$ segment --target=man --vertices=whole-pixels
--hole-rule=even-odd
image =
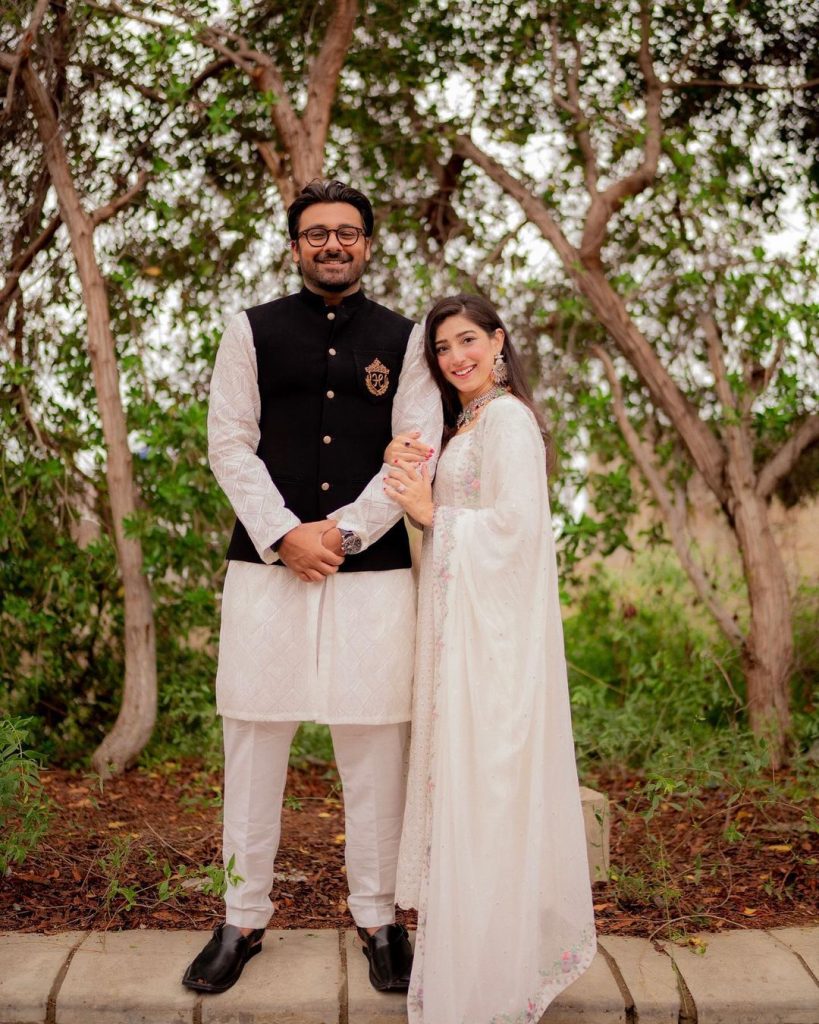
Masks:
[[[290,744],[301,720],[329,723],[344,793],[348,903],[370,963],[370,980],[378,990],[407,991],[412,954],[405,930],[395,923],[395,874],[404,800],[404,765],[415,637],[415,600],[407,538],[398,505],[385,497],[382,487],[382,452],[393,435],[419,429],[423,438],[439,439],[442,430],[441,401],[424,362],[421,328],[364,296],[359,283],[371,255],[373,212],[365,195],[339,182],[315,180],[302,190],[287,212],[292,255],[304,282],[300,292],[248,310],[229,321],[214,365],[209,412],[209,453],[212,469],[238,516],[228,550],[217,679],[217,708],[223,719],[225,758],[223,859],[239,882],[227,885],[225,921],[184,974],[183,984],[198,991],[221,992],[236,982],[246,961],[257,953],[273,908],[270,899]]]

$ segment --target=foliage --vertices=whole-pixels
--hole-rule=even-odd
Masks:
[[[31,720],[23,718],[1,718],[0,723],[0,878],[4,875],[12,864],[21,864],[38,843],[46,831],[51,813],[50,803],[42,787],[39,776],[41,756],[28,747]]]
[[[819,587],[804,586],[800,592],[795,605],[794,624],[794,660],[792,672],[794,701],[795,734],[801,747],[808,751],[812,746],[815,752],[819,741],[819,632],[816,627],[819,620]]]
[[[300,725],[291,748],[290,764],[302,766],[307,762],[319,763],[332,761],[334,756],[330,731],[327,726],[307,722]]]
[[[816,701],[819,696],[819,665],[816,659],[816,590],[804,587],[795,600],[794,728],[793,751],[786,771],[772,772],[767,748],[747,728],[744,685],[735,654],[693,597],[689,585],[668,554],[642,552],[628,573],[595,570],[570,591],[565,627],[575,738],[582,782],[613,797],[612,860],[608,887],[596,899],[616,908],[612,920],[638,915],[654,935],[683,941],[696,932],[736,923],[736,907],[749,921],[767,908],[804,907],[816,867],[814,838],[819,830],[812,801],[819,785],[819,763],[815,761]],[[751,862],[756,883],[732,895],[732,864],[738,873]]]
[[[672,765],[689,775],[691,756],[708,762],[719,774],[730,773],[744,755],[756,763],[758,743],[748,734],[744,684],[737,654],[705,614],[678,566],[663,552],[639,555],[629,574],[598,568],[570,592],[564,626],[576,747],[582,773],[618,766],[641,769],[667,777]],[[815,706],[819,691],[819,667],[816,660],[815,590],[806,587],[797,597],[796,659],[792,681],[796,722],[793,744],[796,755],[809,748],[816,735]]]
[[[275,138],[270,102],[235,64],[220,59],[202,29],[216,20],[277,61],[290,99],[302,104],[306,69],[319,48],[332,7],[198,2],[173,9],[142,2],[49,8],[33,52],[59,102],[64,140],[89,210],[120,193],[139,168],[150,172],[147,187],[95,240],[109,290],[140,508],[129,528],[141,538],[156,604],[160,715],[149,759],[194,754],[219,757],[212,695],[223,550],[231,515],[206,466],[205,412],[208,379],[224,314],[294,287],[284,242],[282,199],[259,154],[258,142]],[[570,115],[556,104],[549,26],[557,29],[565,62],[579,48],[579,83],[601,155],[602,185],[635,165],[644,142],[637,9],[632,3],[524,5],[476,0],[447,12],[434,0],[368,4],[361,12],[333,110],[324,168],[362,184],[377,202],[377,259],[366,288],[395,307],[419,316],[435,292],[464,287],[489,293],[504,309],[551,419],[561,463],[553,485],[566,579],[582,556],[630,545],[628,522],[642,502],[591,346],[607,339],[536,232],[511,201],[448,148],[452,129],[468,129],[522,175],[575,239],[587,205],[578,135]],[[779,370],[753,405],[756,457],[764,460],[811,407],[815,390],[816,263],[808,198],[816,173],[815,92],[780,87],[816,77],[815,13],[782,3],[717,6],[695,0],[653,4],[652,43],[664,75],[690,57],[684,81],[752,78],[777,88],[744,90],[684,84],[663,97],[666,132],[657,183],[614,218],[604,255],[615,285],[679,385],[715,433],[726,427],[709,375],[696,316],[707,304],[723,327],[736,394],[748,389],[780,351]],[[54,760],[77,761],[96,745],[116,713],[122,668],[122,612],[107,507],[101,432],[83,329],[83,301],[60,227],[22,275],[20,293],[0,303],[0,483],[0,679],[4,714],[32,713],[35,742]],[[567,636],[586,652],[571,659],[615,689],[599,691],[572,673],[584,755],[599,728],[602,756],[645,753],[679,725],[706,732],[743,721],[736,658],[699,620],[688,636],[682,609],[669,605],[667,624],[642,604],[632,619],[619,619],[616,587],[606,596],[591,585],[587,644],[580,623],[567,622]],[[29,117],[18,103],[2,124],[1,256],[7,267],[56,214]],[[620,364],[626,407],[673,485],[688,486],[691,472],[664,418],[653,417],[642,382]],[[810,737],[816,651],[808,652],[809,615],[803,615],[795,686],[798,735]],[[12,52],[32,5],[20,3],[0,29],[0,49]],[[328,756],[327,731],[307,729],[297,739],[296,756]],[[789,209],[797,212],[799,240],[783,245],[769,241]],[[792,482],[789,501],[815,490],[815,474]],[[635,721],[663,707],[654,736]],[[669,701],[662,677],[680,679],[680,701]],[[663,542],[659,528],[643,541]]]

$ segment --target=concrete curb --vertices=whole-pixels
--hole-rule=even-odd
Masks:
[[[399,1024],[406,1019],[403,997],[376,993],[367,982],[367,965],[353,932],[329,930],[267,931],[263,953],[249,962],[237,987],[219,996],[195,996],[179,983],[184,968],[208,938],[205,932],[136,930],[121,932],[75,932],[47,935],[0,932],[0,1024]],[[543,1017],[542,1024],[768,1024],[819,1024],[819,926],[698,935],[687,948],[664,943],[657,949],[649,940],[601,935],[598,954],[588,972],[561,995]]]

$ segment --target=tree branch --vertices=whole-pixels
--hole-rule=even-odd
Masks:
[[[599,175],[597,159],[589,129],[589,119],[582,109],[579,86],[579,80],[582,52],[579,42],[574,41],[574,64],[568,69],[559,56],[559,40],[556,21],[553,17],[549,25],[552,55],[552,96],[557,106],[571,116],[575,123],[574,131],[583,160],[585,181],[587,190],[592,197],[596,196]],[[556,88],[556,77],[558,68],[562,69],[562,75],[568,98],[561,97]]]
[[[757,389],[758,394],[763,392],[768,388],[774,377],[779,364],[784,353],[788,338],[784,330],[779,338],[771,361],[763,371],[761,380]]]
[[[221,54],[246,74],[258,92],[272,95],[271,118],[291,159],[291,164],[295,164],[304,147],[303,128],[287,93],[283,77],[277,65],[269,55],[248,48],[243,39],[235,50],[221,41],[218,36],[223,30],[208,29],[201,34],[201,41]],[[272,168],[268,161],[270,154],[260,151],[266,165]],[[280,180],[276,174],[277,185]]]
[[[790,437],[768,461],[759,473],[756,490],[760,497],[769,498],[779,483],[794,467],[805,450],[819,439],[819,415],[811,414],[800,425]]]
[[[494,267],[501,258],[506,247],[509,243],[516,238],[528,221],[524,220],[519,223],[508,230],[483,260],[475,274],[476,279],[479,279],[485,271]]]
[[[228,58],[224,56],[209,63],[191,82],[189,88],[190,92],[195,92],[206,81],[226,68],[232,66],[233,62]]]
[[[737,402],[729,383],[725,367],[724,356],[719,329],[713,316],[709,312],[699,315],[699,321],[705,335],[709,361],[715,382],[715,390],[718,398],[728,418],[735,418],[737,411]]]
[[[610,388],[616,421],[637,465],[655,497],[667,526],[673,546],[698,595],[714,617],[729,640],[737,647],[742,647],[745,639],[733,617],[717,598],[714,587],[703,568],[693,557],[691,541],[683,502],[673,500],[648,447],[644,444],[627,415],[621,388],[613,362],[607,352],[599,346],[592,346],[591,351],[602,363]]]
[[[647,2],[643,0],[640,13],[641,37],[638,61],[645,84],[646,124],[643,157],[639,167],[634,171],[594,196],[586,219],[580,249],[580,255],[584,265],[599,266],[601,249],[606,237],[609,220],[628,198],[635,196],[650,186],[656,176],[661,148],[662,136],[661,103],[664,86],[655,73],[650,47],[650,9]]]
[[[764,91],[797,91],[810,90],[819,86],[819,77],[798,83],[778,85],[769,85],[753,81],[733,83],[720,79],[694,79],[683,82],[670,82],[665,86],[676,91],[680,91],[691,88],[715,88],[727,90]]]
[[[107,5],[103,5],[92,0],[85,0],[85,5],[103,14],[129,18],[153,28],[165,29],[169,27],[169,24],[147,16],[139,14],[133,11],[127,10],[114,0]]]
[[[754,466],[753,445],[749,420],[750,404],[747,400],[738,400],[732,389],[728,379],[720,331],[714,317],[709,313],[701,313],[698,319],[705,335],[709,361],[714,376],[716,393],[724,411],[724,431],[727,457],[726,464],[726,474],[730,484],[727,506],[733,516],[737,504],[748,494],[754,491],[758,483]]]
[[[3,119],[9,118],[11,114],[17,77],[23,62],[27,60],[43,19],[48,8],[50,0],[38,0],[29,25],[22,36],[15,53],[6,92],[3,111]]]
[[[19,279],[22,274],[31,264],[35,257],[52,239],[62,221],[61,215],[57,212],[35,239],[20,253],[16,256],[8,272],[0,293],[0,309],[4,308],[6,304],[18,288]]]
[[[91,222],[94,227],[108,220],[125,207],[131,204],[138,194],[142,191],[150,176],[148,171],[143,169],[138,173],[136,183],[123,193],[107,203],[93,211],[90,216]]]
[[[690,453],[692,460],[721,504],[726,500],[724,473],[725,453],[720,443],[700,416],[695,406],[681,391],[645,337],[630,317],[621,297],[612,287],[599,267],[589,267],[581,263],[578,250],[569,242],[544,203],[525,185],[475,144],[469,136],[457,135],[453,142],[454,151],[461,153],[478,166],[513,199],[556,251],[569,278],[588,302],[594,314],[632,365],[650,392],[655,405],[668,416]]]
[[[246,72],[257,92],[274,95],[275,100],[271,105],[271,118],[289,159],[292,182],[289,186],[282,174],[284,163],[265,142],[259,150],[265,163],[274,175],[285,202],[304,184],[321,173],[332,108],[340,74],[351,41],[358,9],[358,0],[337,0],[321,46],[310,67],[307,85],[307,98],[303,114],[299,117],[290,100],[282,73],[275,61],[267,54],[248,48],[244,40],[234,34],[212,29],[203,34],[201,39]],[[219,39],[218,34],[230,39],[238,46],[234,51]]]
[[[163,104],[167,103],[166,97],[159,91],[127,78],[120,77],[109,69],[101,65],[89,63],[85,67],[96,75],[114,83],[122,89],[132,89],[153,102]]]
[[[303,116],[297,113],[289,96],[281,69],[270,55],[251,48],[243,35],[217,24],[204,27],[181,7],[160,9],[171,18],[176,18],[191,26],[197,40],[220,55],[193,80],[191,92],[207,78],[232,64],[244,72],[257,92],[271,96],[270,116],[289,161],[289,172],[294,182],[289,185],[283,174],[285,163],[267,142],[256,147],[274,177],[285,201],[294,194],[293,184],[298,188],[321,173],[333,101],[337,88],[339,75],[351,40],[358,8],[358,0],[337,0],[320,49],[312,63],[307,84],[307,99]],[[145,15],[127,11],[115,0],[104,6],[92,0],[87,0],[91,6],[108,14],[133,18],[143,24],[164,28],[165,24]]]
[[[331,17],[320,49],[310,67],[307,89],[307,100],[302,120],[312,148],[319,150],[323,153],[329,128],[331,112],[340,74],[351,42],[358,10],[358,0],[336,0],[335,9]]]
[[[536,225],[547,240],[551,243],[566,266],[577,266],[579,259],[579,252],[568,240],[544,204],[534,196],[528,187],[510,174],[501,164],[478,147],[468,135],[458,134],[453,141],[453,151],[470,160],[479,167],[509,195],[516,201],[526,215],[527,219]]]
[[[31,181],[30,188],[31,201],[22,215],[17,230],[12,233],[10,255],[6,270],[6,276],[0,291],[0,325],[5,323],[9,305],[19,292],[19,277],[29,266],[39,251],[46,246],[54,234],[60,222],[59,214],[42,230],[41,225],[42,214],[51,184],[47,169],[42,167],[41,173]],[[39,231],[39,235],[31,239]]]
[[[287,173],[283,159],[270,141],[257,141],[254,146],[276,182],[283,201],[287,208],[296,197],[297,192],[291,176]]]
[[[582,53],[580,45],[574,41],[575,60],[571,69],[567,69],[560,58],[559,51],[559,41],[556,22],[553,18],[549,25],[552,55],[552,94],[556,105],[570,115],[576,124],[574,130],[583,159],[584,167],[584,174],[587,190],[592,197],[597,195],[598,176],[598,167],[596,155],[589,131],[589,119],[582,110],[579,87],[579,78]],[[556,87],[556,76],[558,68],[562,69],[564,82],[568,96],[568,100],[558,93]]]

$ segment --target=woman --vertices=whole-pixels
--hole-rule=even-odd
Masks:
[[[413,437],[395,438],[387,452],[392,467],[383,487],[424,530],[408,795],[398,872],[398,904],[418,908],[418,928],[408,1004],[409,1024],[526,1024],[538,1021],[551,1000],[589,966],[595,950],[593,913],[570,719],[553,540],[549,520],[545,450],[537,412],[506,329],[492,306],[481,297],[461,295],[439,300],[426,319],[426,357],[442,396],[447,427],[433,492],[425,465],[426,447]]]

